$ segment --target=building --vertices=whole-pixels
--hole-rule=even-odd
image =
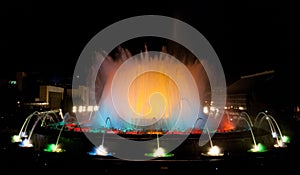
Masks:
[[[234,110],[245,111],[251,115],[255,115],[261,112],[267,112],[274,115],[283,117],[287,118],[293,118],[299,116],[300,113],[299,102],[294,100],[297,92],[293,89],[289,87],[285,81],[286,77],[282,76],[281,74],[273,70],[269,71],[266,71],[244,76],[243,76],[238,80],[227,87],[227,103],[226,110]]]
[[[272,71],[266,71],[253,74],[249,75],[243,76],[238,80],[227,87],[227,102],[226,109],[243,110],[247,111],[249,113],[255,113],[269,109],[271,104],[268,98],[269,94],[267,87],[268,88],[274,79],[275,71],[271,70]]]

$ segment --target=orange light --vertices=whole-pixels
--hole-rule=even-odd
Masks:
[[[129,103],[131,107],[136,113],[145,118],[157,118],[161,116],[155,116],[162,111],[162,107],[164,107],[164,117],[169,118],[167,117],[172,116],[172,109],[177,105],[178,105],[180,100],[178,88],[174,82],[171,78],[162,73],[152,71],[154,72],[148,72],[144,73],[139,76],[134,80],[129,88],[129,93],[128,97]]]

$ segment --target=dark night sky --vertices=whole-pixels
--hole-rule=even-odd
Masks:
[[[238,79],[242,76],[272,69],[280,73],[284,77],[296,78],[299,74],[299,68],[296,62],[300,55],[299,50],[299,21],[300,11],[297,5],[286,1],[277,2],[271,1],[267,2],[253,1],[234,2],[220,1],[196,1],[184,4],[173,1],[142,1],[135,6],[129,1],[124,2],[112,1],[98,1],[102,3],[68,1],[55,3],[51,2],[19,1],[1,3],[0,10],[1,27],[0,31],[1,65],[1,75],[17,71],[40,71],[59,76],[72,76],[76,62],[82,50],[89,41],[93,37],[104,28],[113,23],[128,17],[150,14],[163,15],[177,18],[193,26],[206,37],[218,55],[223,66],[226,77],[229,83]]]

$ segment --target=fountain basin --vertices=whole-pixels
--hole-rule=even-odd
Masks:
[[[163,134],[156,135],[160,132],[153,132],[139,133],[131,132],[127,133],[119,132],[105,132],[105,142],[112,147],[119,147],[122,138],[138,141],[145,141],[155,139],[159,136],[160,138],[160,145],[171,144],[176,144],[178,139],[178,138],[187,137],[175,150],[171,151],[175,158],[181,158],[196,159],[202,156],[205,151],[206,153],[210,146],[209,142],[203,146],[199,146],[198,143],[201,134],[188,134],[185,132],[180,132],[168,133],[167,139],[163,138]],[[91,132],[63,130],[60,136],[60,144],[66,152],[72,152],[76,154],[84,154],[91,151],[96,146],[101,145],[103,134],[101,131],[97,132]],[[227,154],[238,154],[247,152],[254,145],[249,130],[244,130],[236,130],[228,132],[216,132],[212,138],[212,142],[217,145]],[[32,135],[32,142],[35,150],[40,151],[44,149],[49,143],[53,143],[55,142],[60,131],[59,129],[43,128],[37,128]],[[253,128],[253,131],[256,137],[257,142],[261,143],[266,146],[267,149],[274,149],[273,147],[274,141],[269,132],[258,128]],[[94,140],[99,140],[98,145],[94,145],[89,139],[91,138]],[[149,145],[149,153],[157,146],[155,145]]]

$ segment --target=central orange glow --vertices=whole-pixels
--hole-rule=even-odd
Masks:
[[[168,76],[162,73],[153,71],[151,72],[147,72],[140,75],[132,82],[129,88],[128,99],[131,108],[140,116],[144,118],[156,118],[161,116],[156,116],[160,114],[167,118],[171,116],[174,109],[179,106],[180,98],[179,90],[174,81]]]

